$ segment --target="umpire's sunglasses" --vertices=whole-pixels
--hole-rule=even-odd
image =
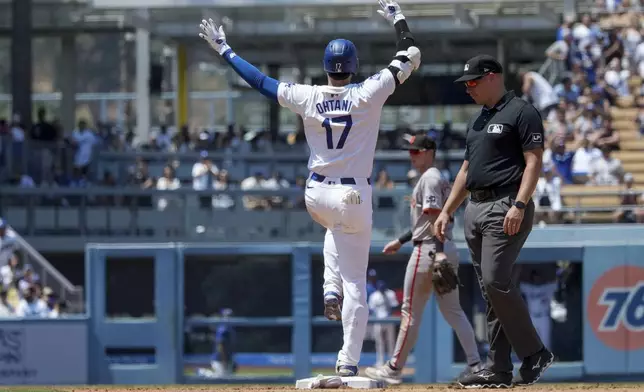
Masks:
[[[426,150],[414,150],[410,149],[409,151],[409,155],[413,156],[418,155],[423,152],[428,151],[428,150],[424,149]]]
[[[492,72],[488,72],[490,73],[486,73],[475,79],[467,81],[464,82],[465,86],[471,88],[476,87],[484,77],[488,75],[493,74]]]

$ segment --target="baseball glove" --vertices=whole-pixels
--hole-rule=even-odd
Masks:
[[[456,289],[459,284],[459,278],[452,265],[448,261],[446,255],[443,253],[435,253],[431,252],[430,257],[432,260],[432,281],[435,292],[440,296],[442,296]]]

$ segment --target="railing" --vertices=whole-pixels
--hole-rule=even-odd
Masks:
[[[188,187],[175,190],[165,190],[130,188],[37,188],[1,187],[0,192],[0,208],[5,219],[25,236],[92,238],[100,237],[126,239],[130,242],[138,237],[151,237],[156,239],[173,238],[214,241],[249,240],[254,241],[317,240],[324,230],[311,220],[305,208],[302,189],[264,190],[243,191],[238,189],[196,191]],[[409,205],[405,198],[412,191],[408,187],[390,190],[373,189],[374,216],[374,238],[378,240],[391,238],[409,227]],[[637,207],[622,205],[616,199],[614,204],[582,206],[581,199],[605,195],[617,196],[624,191],[588,193],[564,191],[562,197],[579,197],[577,204],[564,206],[560,211],[574,213],[579,224],[583,212],[612,211]],[[455,216],[455,228],[461,228],[463,205]],[[458,239],[462,232],[457,229],[453,232]],[[540,208],[546,212],[552,209]]]
[[[0,192],[0,210],[7,221],[28,236],[63,236],[116,237],[133,239],[137,237],[174,238],[186,238],[208,240],[249,240],[264,241],[318,238],[324,231],[310,219],[303,203],[303,190],[298,189],[241,191],[237,189],[228,191],[196,191],[190,188],[182,188],[172,191],[145,190],[136,188],[38,188],[1,187]],[[409,226],[408,205],[403,199],[410,191],[405,189],[390,190],[374,190],[374,234],[378,237],[389,238]],[[377,208],[382,198],[386,198],[388,208]]]
[[[290,151],[281,151],[273,153],[225,153],[216,151],[209,154],[209,158],[220,169],[226,169],[232,179],[241,180],[255,174],[257,170],[266,175],[270,175],[276,171],[280,171],[285,178],[292,180],[298,176],[308,176],[307,163],[309,157],[307,151],[294,149]],[[98,175],[107,170],[119,178],[128,175],[128,171],[137,158],[148,161],[150,173],[158,176],[162,175],[162,169],[169,161],[175,165],[176,176],[180,179],[191,179],[192,165],[200,159],[198,152],[180,153],[136,152],[129,153],[121,152],[101,152],[94,164],[94,170]],[[396,150],[392,151],[376,151],[374,165],[374,174],[384,167],[394,181],[405,181],[410,167],[408,152]],[[460,167],[465,150],[451,150],[448,152],[438,151],[436,156],[446,162],[451,173],[455,174]]]
[[[21,142],[15,142],[10,135],[5,134],[0,136],[0,181],[5,182],[9,181],[16,176],[22,174],[28,174],[33,178],[36,183],[40,183],[51,171],[52,167],[58,167],[65,173],[71,172],[74,149],[69,147],[64,141],[47,142],[36,140],[32,140],[27,137]]]
[[[25,264],[29,264],[33,267],[34,271],[39,277],[43,287],[49,286],[58,296],[61,300],[66,302],[68,306],[66,313],[84,313],[84,302],[83,287],[74,285],[51,264],[16,231],[10,227],[10,230],[15,234],[19,248],[18,252],[21,254],[21,259]]]

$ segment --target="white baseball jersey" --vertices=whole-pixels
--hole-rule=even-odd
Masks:
[[[278,89],[278,100],[281,105],[300,115],[303,120],[306,138],[310,149],[309,170],[328,177],[351,177],[366,178],[371,177],[376,144],[379,131],[381,110],[388,97],[394,92],[396,84],[393,74],[386,68],[359,84],[351,84],[341,87],[293,84],[281,83]]]

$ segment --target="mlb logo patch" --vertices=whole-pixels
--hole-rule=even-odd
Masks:
[[[503,131],[503,125],[501,124],[491,124],[488,126],[487,133],[497,134],[501,134]]]
[[[536,143],[541,143],[542,141],[542,135],[539,133],[532,133],[532,141]]]

